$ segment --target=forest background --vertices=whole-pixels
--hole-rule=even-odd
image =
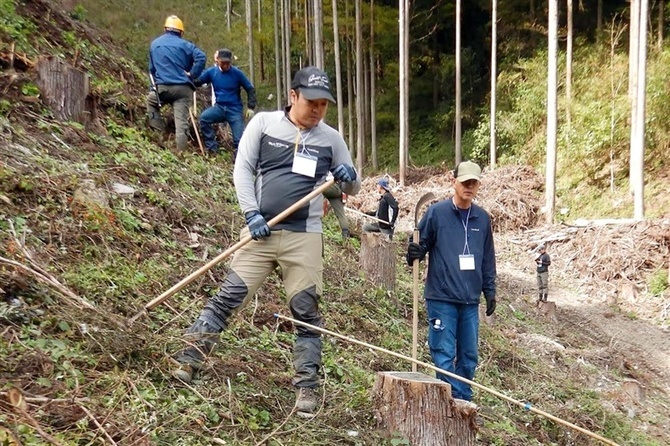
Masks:
[[[582,0],[574,3],[574,36],[570,102],[566,98],[566,43],[567,1],[559,5],[559,106],[556,218],[562,220],[576,217],[632,217],[632,201],[628,186],[631,102],[628,89],[629,1]],[[68,0],[73,15],[98,24],[126,46],[132,59],[145,68],[149,42],[161,33],[165,16],[176,13],[185,23],[185,37],[204,49],[211,64],[215,50],[224,47],[234,50],[237,65],[249,75],[251,71],[246,21],[252,20],[253,72],[261,109],[276,109],[275,52],[275,22],[281,23],[281,8],[290,8],[290,71],[315,62],[313,35],[314,14],[313,1],[248,1],[252,15],[246,18],[246,1],[203,0],[196,3],[177,0],[143,2],[138,0]],[[364,136],[363,145],[370,168],[371,145],[377,146],[377,168],[366,173],[398,171],[399,105],[398,2],[349,0],[337,2],[346,137],[355,155],[357,121],[363,123]],[[543,172],[546,146],[547,51],[547,2],[532,0],[512,0],[498,4],[498,58],[496,131],[498,164],[528,164]],[[455,1],[418,1],[410,5],[409,83],[409,164],[453,167],[455,140]],[[491,4],[487,1],[467,1],[462,8],[462,156],[488,165],[490,131]],[[667,194],[667,149],[670,138],[670,124],[665,118],[670,103],[666,83],[670,55],[663,39],[666,27],[664,2],[652,1],[649,5],[645,174],[647,217],[661,217],[670,204]],[[356,113],[356,8],[360,10],[362,65],[364,98],[374,97],[376,111],[374,144],[371,133],[368,101],[358,120]],[[332,2],[322,1],[324,66],[334,79],[335,63]],[[337,128],[337,109],[332,106],[327,120]],[[370,60],[374,66],[375,92],[370,94]]]

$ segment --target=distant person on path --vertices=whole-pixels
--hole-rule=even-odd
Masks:
[[[232,135],[234,152],[236,153],[244,128],[244,119],[251,119],[254,115],[254,110],[257,104],[255,88],[243,72],[238,68],[232,65],[232,52],[226,48],[216,51],[216,65],[205,70],[196,82],[196,86],[211,84],[215,99],[215,103],[203,111],[199,120],[204,143],[209,153],[215,154],[219,151],[213,124],[227,122],[230,126]],[[247,109],[243,116],[243,104],[240,91],[242,87],[247,93]]]
[[[291,86],[290,97],[291,105],[282,111],[258,113],[249,123],[242,137],[234,169],[233,177],[239,203],[247,224],[241,235],[250,234],[253,240],[234,253],[228,274],[217,293],[211,298],[187,332],[188,347],[174,357],[181,365],[172,375],[185,382],[191,382],[193,370],[201,367],[207,354],[211,353],[222,331],[228,326],[230,317],[250,300],[266,278],[279,266],[292,318],[317,326],[323,325],[318,306],[323,286],[322,196],[316,197],[306,206],[298,210],[270,229],[267,222],[308,194],[324,181],[330,170],[346,194],[355,195],[360,189],[360,182],[345,142],[336,130],[321,122],[330,102],[334,102],[326,73],[314,67],[306,67],[296,73]],[[310,412],[317,408],[317,397],[314,389],[319,385],[322,345],[320,332],[298,325],[293,357],[295,372],[292,382],[296,389],[296,410]]]
[[[387,235],[391,240],[394,233],[394,226],[398,215],[399,207],[397,202],[391,193],[389,183],[386,178],[381,178],[377,183],[377,190],[380,195],[377,212],[367,213],[381,221],[377,221],[365,224],[362,229],[366,232],[380,232]]]
[[[546,251],[546,247],[543,243],[539,248],[539,254],[536,260],[537,268],[537,272],[538,298],[538,302],[547,302],[548,294],[548,268],[551,263],[550,256]]]
[[[463,161],[455,168],[452,183],[455,193],[453,197],[430,206],[419,223],[420,241],[410,241],[407,254],[407,261],[411,266],[415,260],[423,260],[427,253],[430,257],[424,293],[429,323],[428,342],[432,358],[435,366],[469,380],[473,379],[478,360],[479,304],[483,292],[486,303],[486,316],[492,315],[496,307],[496,262],[493,236],[490,217],[484,209],[473,203],[481,184],[481,168],[473,162]],[[471,401],[472,397],[471,385],[437,372],[437,377],[451,385],[453,398]]]
[[[189,128],[189,110],[193,105],[194,80],[202,73],[206,63],[206,56],[204,52],[192,43],[182,38],[184,31],[183,22],[176,16],[169,16],[166,20],[164,26],[164,34],[153,41],[150,47],[149,68],[152,90],[146,98],[149,126],[164,134],[165,130],[165,124],[160,113],[160,105],[172,104],[174,115],[177,148],[184,151],[187,147]]]
[[[346,194],[344,194],[338,184],[334,184],[324,192],[324,196],[328,201],[337,219],[341,229],[342,237],[346,240],[350,235],[348,219],[345,212],[345,206]]]

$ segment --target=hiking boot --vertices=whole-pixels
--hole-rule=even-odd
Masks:
[[[219,336],[218,331],[211,326],[205,321],[198,319],[186,332],[185,339],[190,345],[173,356],[174,360],[179,363],[179,367],[171,372],[172,376],[184,382],[189,383],[191,382],[194,370],[200,369],[206,358],[209,355],[215,350],[217,342]]]
[[[194,370],[192,366],[188,364],[182,364],[176,369],[172,370],[171,375],[175,378],[183,382],[189,384],[192,380]]]
[[[296,399],[295,406],[297,411],[306,412],[312,413],[316,409],[317,405],[317,397],[315,389],[306,387],[296,388]]]
[[[343,229],[342,232],[342,238],[344,239],[348,239],[350,237],[350,233],[349,229]]]

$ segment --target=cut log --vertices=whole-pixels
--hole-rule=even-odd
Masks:
[[[389,433],[398,433],[415,446],[466,446],[475,445],[477,428],[476,421],[478,407],[471,402],[453,399],[451,395],[451,386],[447,383],[421,373],[413,372],[378,372],[374,386],[372,395],[375,414],[379,427]]]
[[[90,91],[89,77],[86,73],[73,67],[58,57],[47,56],[39,58],[36,65],[37,75],[37,84],[42,94],[43,101],[52,109],[55,118],[64,121],[76,121],[85,125],[90,121],[93,110],[87,109],[92,106],[91,100],[87,101]]]
[[[359,263],[364,273],[367,280],[377,287],[385,288],[390,291],[394,291],[395,286],[396,260],[395,248],[393,242],[389,240],[385,234],[370,232],[363,232],[361,235],[361,247],[359,259]]]

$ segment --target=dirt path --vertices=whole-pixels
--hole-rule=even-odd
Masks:
[[[645,370],[656,375],[658,387],[670,394],[670,333],[661,329],[649,321],[634,318],[612,310],[603,303],[595,303],[593,299],[584,297],[568,290],[558,288],[552,293],[559,309],[557,317],[559,322],[580,331],[595,343],[616,353],[626,360],[623,368],[632,367],[631,373],[638,369],[641,373]]]
[[[607,363],[614,364],[624,373],[634,378],[642,378],[646,383],[670,395],[670,333],[660,328],[649,321],[637,319],[607,306],[602,297],[586,295],[578,291],[578,283],[576,278],[552,277],[550,272],[549,300],[557,302],[557,332],[576,333],[589,344],[591,349],[596,349],[611,357],[605,358]],[[523,293],[535,297],[535,280],[533,271],[529,268],[518,268],[509,263],[499,264],[499,275],[505,275],[529,292]],[[522,254],[518,258],[525,258]]]

